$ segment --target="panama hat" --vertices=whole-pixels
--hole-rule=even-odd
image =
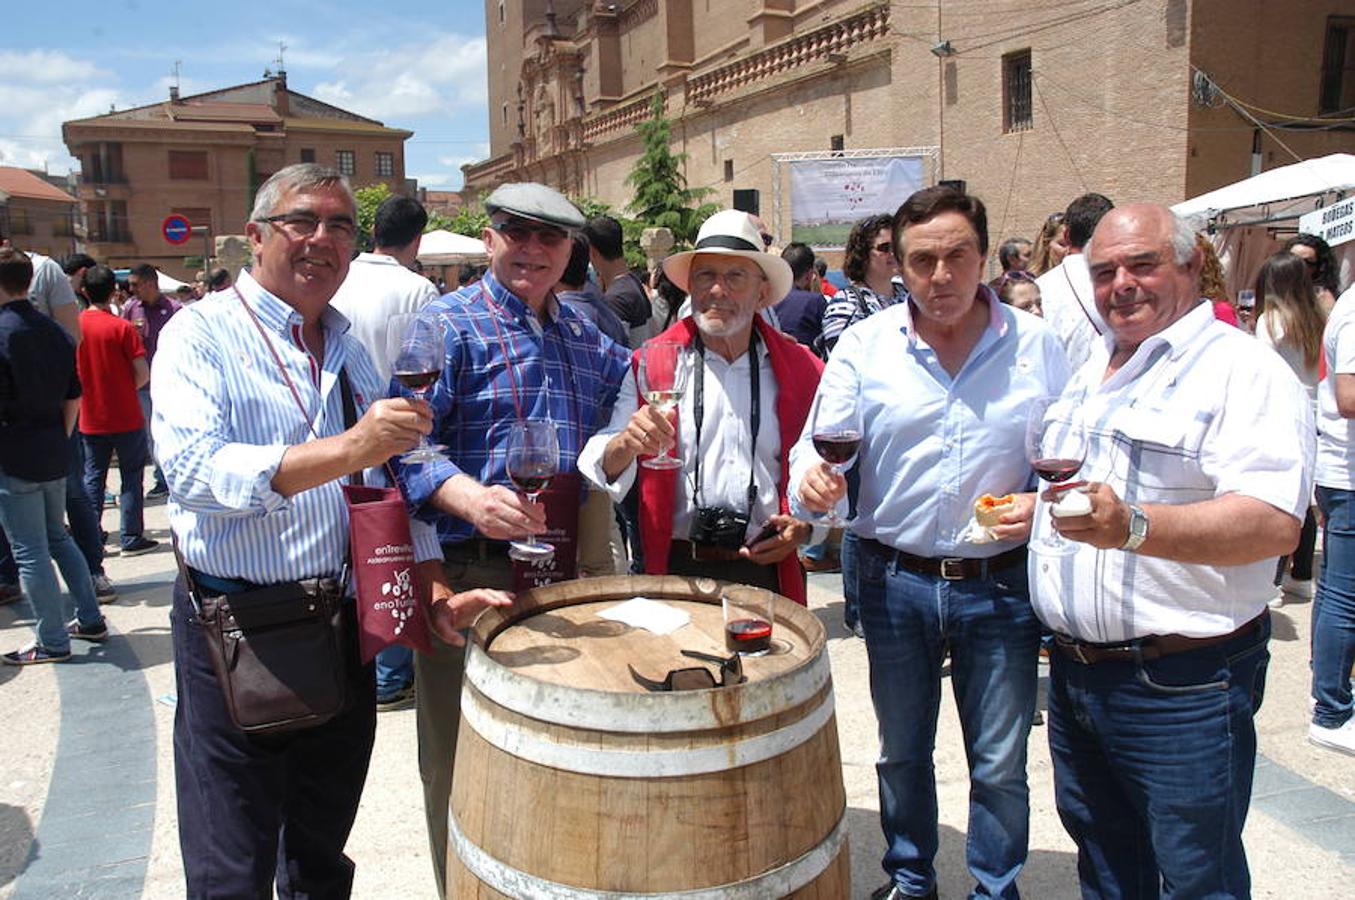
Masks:
[[[693,250],[672,255],[664,260],[663,269],[668,278],[679,287],[690,294],[689,273],[693,258],[699,254],[741,256],[757,264],[768,279],[770,287],[769,296],[770,303],[777,303],[788,294],[793,284],[793,275],[789,264],[777,256],[764,252],[760,228],[748,213],[736,210],[723,210],[712,215],[702,224]]]

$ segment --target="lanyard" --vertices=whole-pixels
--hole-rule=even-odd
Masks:
[[[704,346],[698,331],[693,338],[693,347],[695,351],[693,413],[695,429],[694,490],[694,506],[701,508],[701,437],[704,414]],[[757,353],[758,334],[755,327],[751,332],[748,352],[750,361],[751,419],[750,477],[747,492],[747,511],[750,516],[757,496],[754,464],[756,456],[756,445],[760,424],[760,363]]]
[[[502,353],[504,357],[516,414],[519,421],[525,421],[526,417],[519,393],[517,381],[514,371],[514,361],[499,322],[499,315],[509,316],[484,288],[482,281],[479,286],[480,295],[491,308],[493,313],[490,317]],[[568,344],[562,337],[562,360],[570,383],[568,393],[573,420],[571,424],[575,435],[575,452],[582,448],[583,426],[578,397],[578,386]],[[545,371],[545,360],[544,347],[547,336],[543,328],[542,339],[543,351],[542,365],[547,394],[547,413],[549,418],[549,375]]]

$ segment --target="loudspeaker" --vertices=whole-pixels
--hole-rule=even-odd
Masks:
[[[756,189],[734,189],[733,194],[733,209],[756,215],[760,215],[760,191]]]
[[[962,194],[966,193],[967,182],[963,179],[943,179],[938,182],[939,186],[951,188]]]

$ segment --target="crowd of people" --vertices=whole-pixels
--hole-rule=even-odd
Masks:
[[[922,189],[850,228],[837,288],[809,245],[775,243],[756,215],[723,209],[647,280],[626,266],[621,227],[540,184],[503,184],[485,199],[487,264],[445,294],[415,268],[427,213],[412,198],[389,197],[377,211],[371,252],[357,253],[356,207],[346,179],[328,168],[306,163],[279,170],[259,190],[246,227],[253,265],[200,278],[205,296],[165,297],[149,264],[130,270],[125,298],[114,271],[84,256],[57,263],[0,243],[0,519],[13,559],[0,558],[0,600],[32,603],[36,638],[3,659],[17,665],[68,660],[72,641],[110,638],[99,602],[117,598],[104,574],[98,517],[114,455],[121,475],[119,551],[130,556],[157,547],[144,533],[143,499],[165,494],[181,568],[171,611],[177,687],[174,739],[179,831],[188,895],[346,896],[353,869],[343,850],[364,785],[379,710],[415,705],[429,850],[443,895],[466,625],[537,583],[609,572],[698,575],[765,587],[805,604],[807,571],[842,568],[846,626],[864,641],[880,738],[878,773],[886,881],[873,898],[937,897],[938,812],[933,756],[944,668],[949,666],[971,779],[966,854],[975,896],[1016,897],[1028,841],[1027,738],[1035,722],[1039,654],[1050,657],[1048,728],[1059,816],[1076,845],[1084,896],[1249,897],[1242,830],[1249,803],[1273,606],[1314,595],[1312,741],[1355,754],[1350,674],[1355,655],[1355,299],[1341,294],[1334,254],[1321,240],[1300,234],[1259,267],[1251,305],[1230,296],[1209,243],[1165,208],[1086,194],[1049,218],[1035,240],[1003,238],[990,280],[988,215],[981,200],[949,185]],[[347,482],[400,488],[433,651],[390,646],[364,666],[351,621],[340,671],[348,702],[310,727],[261,733],[243,730],[211,660],[203,604],[281,585],[307,585],[348,571]],[[437,321],[442,361],[422,398],[393,377],[392,321]],[[557,474],[539,497],[514,488],[507,466],[516,425],[553,422]],[[674,347],[690,385],[671,398],[649,383],[662,347]],[[513,542],[548,533],[556,554],[546,569],[518,558]],[[814,441],[830,416],[856,444],[840,459]],[[1046,455],[1079,479],[1039,489]],[[425,438],[442,449],[431,461],[401,458]],[[1326,526],[1320,578],[1312,572],[1319,520]],[[1049,431],[1061,444],[1032,451],[1031,436]]]

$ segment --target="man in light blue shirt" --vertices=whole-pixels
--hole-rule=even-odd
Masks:
[[[874,897],[935,897],[938,815],[932,755],[939,707],[942,662],[948,649],[971,779],[967,860],[981,896],[1017,897],[1016,878],[1026,858],[1029,814],[1025,748],[1035,705],[1039,628],[1028,597],[1025,547],[1033,508],[1032,473],[1024,448],[1027,408],[1035,398],[1060,393],[1069,373],[1058,338],[1037,318],[1002,304],[980,280],[988,247],[986,213],[980,200],[943,186],[917,191],[900,207],[893,221],[894,246],[911,297],[848,329],[839,340],[818,388],[824,401],[858,397],[865,431],[852,472],[856,517],[842,545],[843,576],[858,593],[882,745],[878,769],[882,825],[888,845],[883,864],[891,879]],[[809,512],[847,511],[847,482],[816,455],[810,422],[792,454],[791,492]],[[965,536],[981,495],[1018,495],[989,543],[970,543]]]

